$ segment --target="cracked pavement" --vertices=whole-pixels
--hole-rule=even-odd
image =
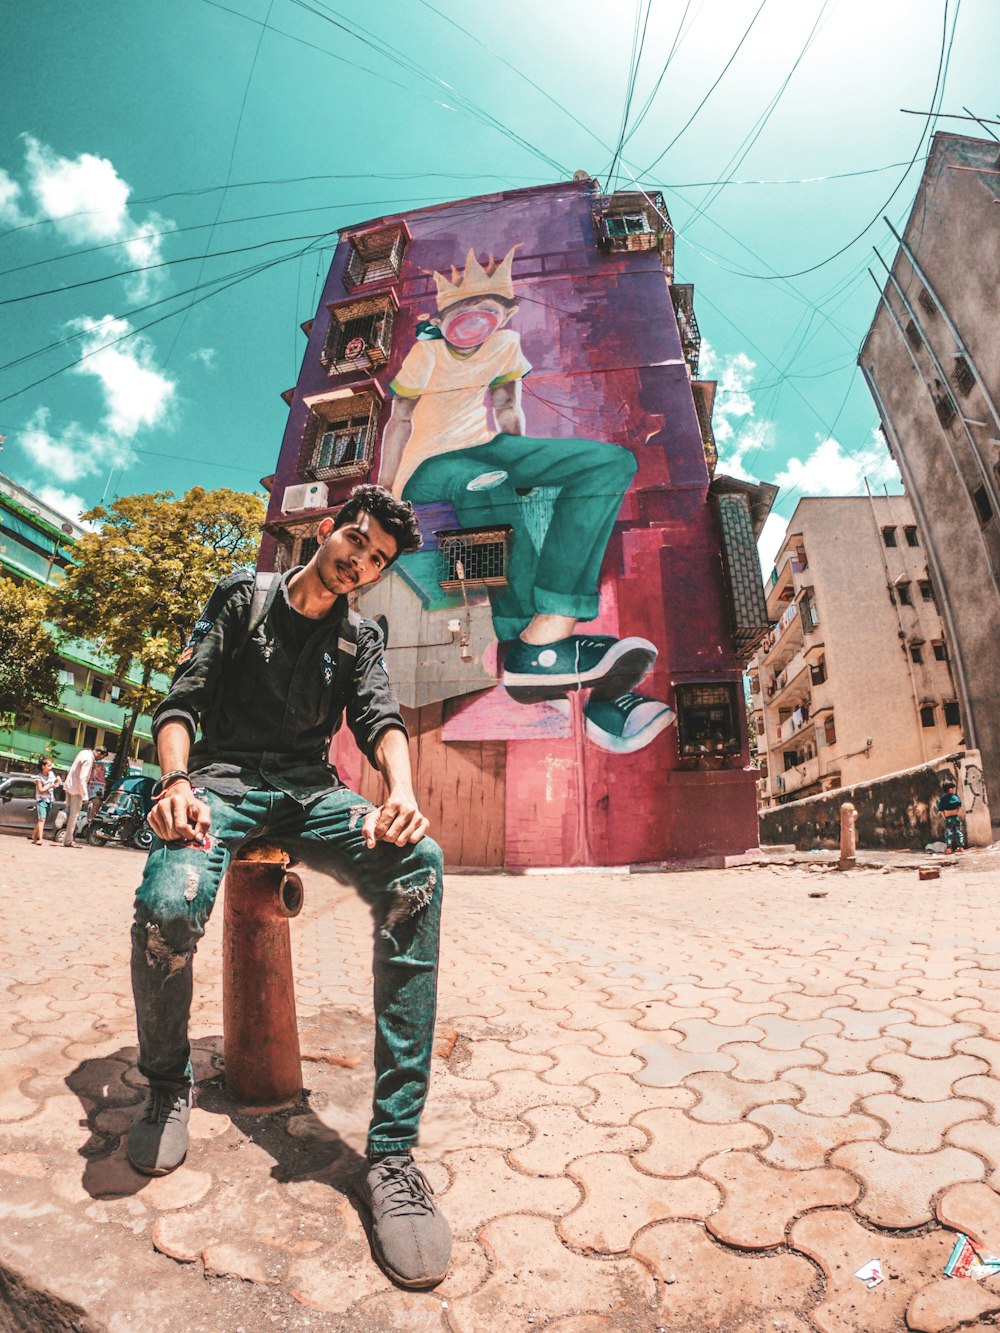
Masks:
[[[435,1068],[417,1156],[456,1232],[451,1276],[434,1293],[399,1292],[374,1264],[349,1184],[360,1166],[371,1090],[370,918],[350,888],[305,874],[306,910],[291,923],[306,1095],[293,1111],[251,1118],[227,1101],[222,1071],[221,906],[197,955],[193,1029],[198,1087],[188,1162],[169,1178],[138,1177],[123,1158],[122,1136],[141,1098],[128,977],[128,929],[141,856],[124,850],[46,847],[0,838],[0,1300],[29,1328],[190,1333],[266,1329],[471,1333],[542,1328],[562,1333],[935,1333],[1000,1326],[1000,1281],[944,1278],[957,1231],[1000,1253],[1000,942],[989,923],[1000,848],[941,865],[941,879],[919,882],[912,856],[844,874],[785,862],[687,873],[448,877]],[[878,1258],[886,1279],[872,1290],[853,1274]]]

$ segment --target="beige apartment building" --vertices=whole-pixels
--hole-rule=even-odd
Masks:
[[[751,696],[761,761],[760,802],[770,805],[867,780],[920,764],[964,746],[960,711],[951,670],[950,653],[921,531],[905,496],[803,498],[796,507],[767,588],[767,610],[774,627],[749,663]]]
[[[900,470],[916,519],[947,631],[948,649],[968,747],[979,749],[988,793],[1000,790],[1000,418],[1000,145],[995,140],[940,133],[935,136],[904,234],[888,230],[885,239],[895,251],[890,267],[877,267],[878,307],[859,355],[859,364],[879,411],[886,440]]]

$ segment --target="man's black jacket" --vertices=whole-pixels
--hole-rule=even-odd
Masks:
[[[251,570],[239,570],[218,583],[181,656],[170,690],[153,715],[153,736],[168,719],[184,721],[194,738],[200,723],[202,736],[192,747],[189,767],[193,780],[222,795],[239,796],[252,787],[274,788],[305,804],[342,785],[335,768],[326,761],[330,742],[344,715],[359,747],[373,764],[375,741],[389,728],[406,729],[383,660],[383,640],[377,625],[362,620],[355,644],[344,630],[347,600],[339,597],[327,617],[308,623],[288,604],[287,585],[294,570],[285,575],[264,621],[246,638],[255,579]],[[340,657],[354,649],[354,672],[338,670]]]

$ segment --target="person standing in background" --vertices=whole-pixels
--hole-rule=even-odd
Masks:
[[[96,754],[91,770],[87,786],[87,805],[88,819],[93,819],[100,807],[105,797],[105,788],[107,777],[107,768],[103,760],[97,759]]]
[[[36,801],[36,823],[34,831],[29,837],[36,845],[41,845],[43,841],[45,822],[50,809],[56,787],[61,784],[61,780],[52,770],[52,760],[46,757],[39,761],[39,773],[35,779]]]
[[[88,749],[81,749],[75,757],[64,782],[64,786],[68,800],[66,831],[63,846],[74,847],[78,845],[74,840],[77,819],[84,802],[90,797],[89,786],[96,761],[103,773],[103,760],[108,754],[106,747],[96,747],[92,750]]]

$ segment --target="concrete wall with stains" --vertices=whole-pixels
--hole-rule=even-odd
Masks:
[[[369,475],[327,480],[331,513],[359,479],[395,484],[384,443],[409,385],[420,338],[448,338],[449,303],[494,285],[512,292],[517,305],[502,326],[532,370],[518,377],[524,436],[537,441],[602,442],[632,454],[636,469],[602,547],[595,615],[576,626],[576,634],[643,639],[655,647],[655,662],[634,689],[647,716],[657,704],[674,708],[677,684],[740,682],[740,666],[732,647],[717,526],[706,501],[709,471],[667,275],[657,252],[607,253],[596,244],[593,183],[575,181],[499,194],[386,218],[343,231],[308,338],[273,484],[263,562],[275,564],[282,535],[319,517],[285,512],[284,491],[302,482],[301,451],[316,400],[368,386],[382,398],[378,439]],[[675,726],[652,727],[648,743],[616,750],[598,735],[579,691],[561,700],[516,700],[504,690],[503,623],[483,589],[442,592],[432,565],[441,529],[470,526],[449,520],[446,502],[419,506],[426,546],[360,598],[361,613],[388,620],[388,666],[406,710],[420,797],[443,819],[433,827],[452,863],[522,866],[648,862],[739,852],[757,844],[754,773],[749,767],[742,706],[740,752],[723,758],[680,759]],[[399,278],[372,290],[389,291],[397,304],[388,363],[365,376],[333,375],[323,357],[335,308],[368,292],[344,283],[353,234],[403,223],[409,236]],[[349,736],[341,734],[336,755],[345,775],[370,792]],[[448,827],[458,774],[465,785],[460,810],[490,833],[477,842],[474,829]],[[527,503],[559,496],[558,480],[541,474]],[[483,399],[493,430],[499,425],[487,378]],[[581,544],[589,520],[581,516]]]
[[[946,774],[954,779],[962,801],[968,846],[987,846],[992,842],[990,809],[987,801],[980,752],[967,750],[944,756],[931,763],[863,783],[767,809],[760,814],[760,837],[762,845],[793,844],[801,850],[839,847],[841,804],[851,801],[857,809],[857,846],[869,849],[922,849],[930,842],[943,840],[943,816],[935,809]]]

